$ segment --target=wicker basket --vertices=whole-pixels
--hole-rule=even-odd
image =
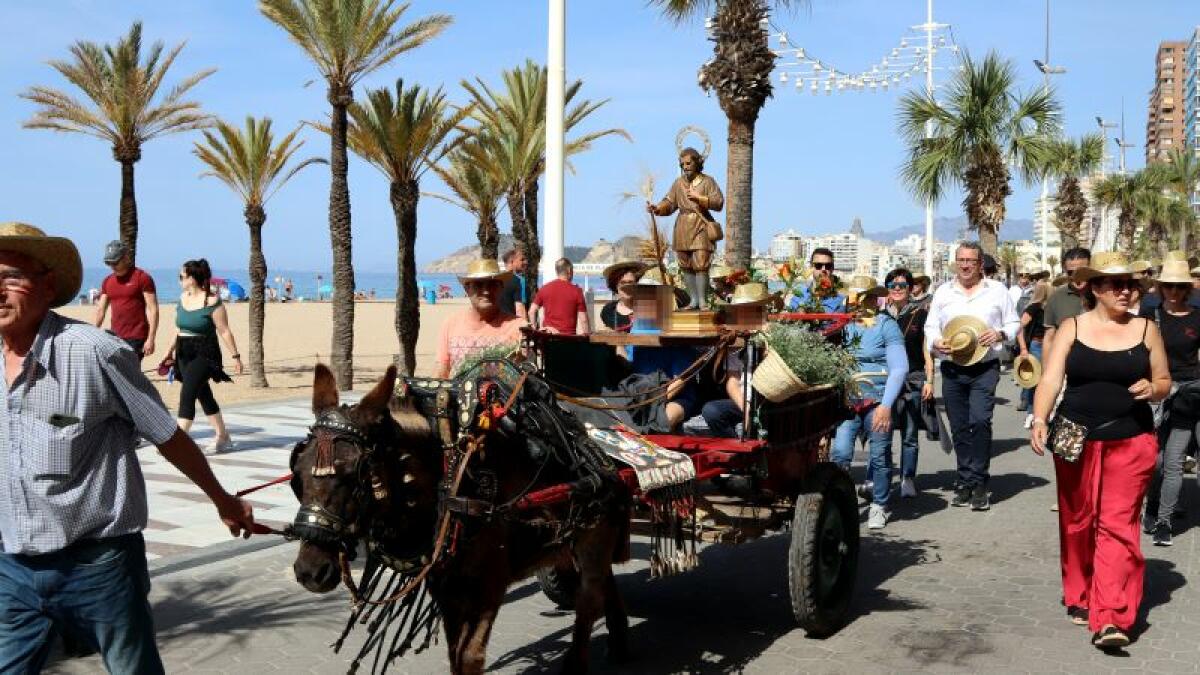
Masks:
[[[780,403],[809,388],[809,385],[798,378],[784,360],[775,351],[770,351],[754,371],[752,382],[753,388],[771,402]]]

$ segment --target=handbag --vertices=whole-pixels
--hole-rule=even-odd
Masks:
[[[720,224],[712,220],[705,219],[705,233],[710,242],[715,243],[723,239],[723,231]]]
[[[1082,454],[1087,437],[1094,430],[1084,425],[1067,419],[1060,414],[1055,416],[1049,425],[1047,440],[1048,449],[1066,462],[1076,462]],[[1095,431],[1109,426],[1119,420],[1110,420],[1094,428]]]
[[[166,357],[161,361],[156,370],[159,376],[166,377],[170,374],[173,369],[176,361],[170,357]]]

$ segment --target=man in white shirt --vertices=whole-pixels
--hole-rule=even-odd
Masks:
[[[941,369],[943,376],[942,393],[950,423],[958,466],[958,476],[952,506],[967,506],[980,511],[989,509],[987,486],[991,456],[992,424],[995,392],[999,379],[999,358],[1004,342],[1019,330],[1019,319],[1007,290],[1001,282],[983,278],[983,251],[977,242],[963,242],[957,248],[955,262],[956,275],[953,280],[940,286],[934,294],[925,326],[926,339],[935,357],[942,358]],[[943,336],[943,329],[949,320],[961,315],[971,315],[983,321],[989,329],[979,335],[979,344],[988,348],[988,352],[980,362],[962,367],[948,359],[949,346]]]
[[[1020,301],[1023,296],[1032,293],[1032,286],[1029,273],[1024,272],[1018,273],[1017,281],[1008,290],[1009,296],[1015,307]]]

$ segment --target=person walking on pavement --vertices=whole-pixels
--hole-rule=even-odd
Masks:
[[[138,435],[147,439],[212,501],[218,516],[234,536],[249,536],[254,523],[251,505],[225,492],[195,444],[177,425],[125,343],[91,325],[66,318],[51,310],[72,301],[80,285],[83,269],[74,243],[23,223],[0,223],[0,351],[3,355],[4,375],[0,388],[0,518],[0,673],[39,673],[49,657],[50,638],[56,625],[100,652],[109,673],[164,673],[156,645],[152,614],[147,598],[150,586],[142,531],[147,523],[147,491],[135,451]]]
[[[919,447],[919,436],[922,402],[933,399],[933,362],[925,341],[924,328],[928,313],[927,307],[911,300],[911,290],[913,286],[913,276],[907,269],[899,268],[888,273],[884,280],[887,291],[887,311],[897,322],[903,335],[908,363],[908,371],[903,390],[897,404],[897,424],[901,433],[901,471],[900,494],[902,498],[912,498],[918,496],[915,481]]]
[[[1163,302],[1156,308],[1144,310],[1142,316],[1157,324],[1164,343],[1172,385],[1170,394],[1161,404],[1162,422],[1158,434],[1163,447],[1159,457],[1144,515],[1143,530],[1152,535],[1155,546],[1172,545],[1172,518],[1179,502],[1186,450],[1200,436],[1200,311],[1186,304],[1192,285],[1186,261],[1166,261],[1156,283]]]
[[[1072,280],[1085,283],[1082,296],[1090,310],[1062,324],[1055,338],[1034,403],[1034,419],[1030,440],[1035,454],[1053,450],[1057,487],[1063,598],[1070,620],[1093,630],[1092,644],[1103,649],[1126,646],[1142,600],[1145,565],[1138,529],[1139,510],[1154,470],[1158,447],[1149,403],[1163,400],[1172,383],[1163,341],[1154,322],[1128,314],[1130,291],[1139,283],[1123,253],[1098,253],[1089,266],[1077,269]],[[1056,414],[1053,447],[1048,421],[1066,377],[1066,390]]]
[[[587,335],[590,331],[590,325],[586,303],[582,290],[572,282],[573,276],[573,265],[569,259],[561,258],[555,262],[556,279],[546,284],[539,289],[530,307],[529,315],[535,327],[547,332],[568,335]]]
[[[1030,301],[1021,313],[1020,327],[1017,333],[1018,356],[1023,357],[1032,356],[1040,361],[1043,357],[1043,347],[1046,330],[1044,323],[1044,307],[1049,294],[1050,285],[1039,281],[1034,288]],[[1028,389],[1023,389],[1020,395],[1020,403],[1016,409],[1021,412],[1028,412],[1024,425],[1027,430],[1032,425],[1032,404],[1036,387]]]
[[[218,335],[228,346],[238,375],[243,374],[244,366],[228,323],[227,312],[219,296],[210,291],[211,270],[206,259],[185,261],[179,275],[179,281],[182,291],[176,310],[177,334],[167,355],[168,360],[174,359],[175,368],[181,382],[178,423],[185,432],[190,430],[195,418],[195,404],[199,402],[214,432],[214,440],[205,450],[206,454],[218,454],[235,448],[209,382],[230,382],[232,378],[224,371]]]
[[[1063,254],[1063,265],[1067,278],[1066,283],[1051,292],[1046,301],[1043,314],[1043,322],[1046,330],[1043,341],[1044,356],[1047,360],[1050,355],[1048,351],[1054,343],[1055,332],[1064,320],[1080,315],[1084,310],[1082,294],[1087,282],[1081,282],[1073,277],[1075,272],[1090,263],[1091,255],[1089,249],[1078,247],[1070,249]]]
[[[101,328],[110,305],[112,310],[111,332],[126,342],[140,358],[154,354],[159,318],[159,310],[154,280],[147,272],[133,265],[131,256],[127,246],[119,240],[115,240],[106,245],[103,261],[113,270],[103,281],[93,324]]]
[[[1000,368],[999,359],[1005,340],[1016,333],[1019,321],[1006,288],[998,281],[983,278],[983,254],[978,242],[965,242],[958,245],[955,255],[955,279],[939,287],[933,297],[925,327],[925,335],[933,351],[942,357],[942,389],[959,469],[952,506],[971,506],[972,510],[983,511],[990,507],[987,487],[992,448],[992,420]],[[951,321],[962,317],[973,317],[980,325],[969,338],[979,350],[973,357],[960,362],[950,356],[960,349],[948,341],[944,331]]]

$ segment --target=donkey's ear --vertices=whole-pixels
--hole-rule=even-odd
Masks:
[[[332,372],[326,365],[319,363],[315,366],[314,375],[312,407],[314,414],[319,414],[324,411],[337,406],[340,403],[335,379]]]
[[[370,415],[374,418],[379,418],[388,413],[389,403],[394,395],[394,390],[397,374],[396,366],[392,365],[387,368],[383,377],[372,390],[361,399],[357,407],[361,411]]]

